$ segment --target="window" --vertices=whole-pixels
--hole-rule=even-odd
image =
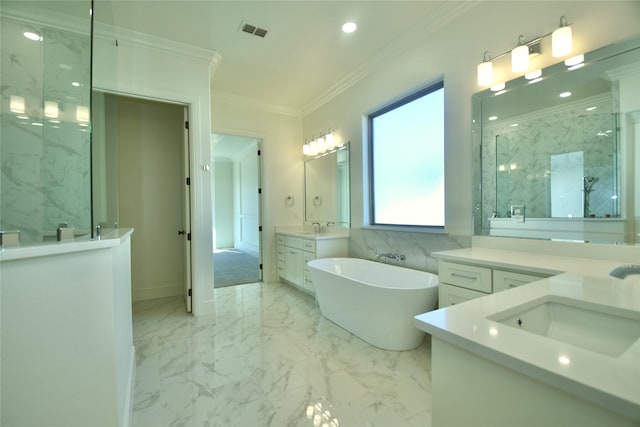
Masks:
[[[439,82],[369,115],[370,219],[370,225],[385,225],[444,228],[444,83]]]

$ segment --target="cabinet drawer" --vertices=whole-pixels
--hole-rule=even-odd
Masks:
[[[493,292],[497,292],[512,288],[543,279],[548,276],[539,276],[533,275],[500,270],[493,270]]]
[[[285,264],[284,259],[278,259],[277,268],[279,278],[280,277],[284,277],[285,273]]]
[[[285,236],[285,246],[298,249],[303,249],[303,239],[301,238],[293,237],[289,236]]]
[[[439,308],[446,307],[464,302],[469,300],[488,295],[489,294],[481,292],[441,283],[439,285],[439,297],[438,304]]]
[[[315,253],[316,251],[316,242],[315,240],[305,239],[304,241],[304,245],[303,250],[308,252],[312,252]]]
[[[303,255],[304,261],[304,265],[305,269],[308,269],[308,267],[307,263],[310,261],[315,259],[314,253],[306,252]]]
[[[454,285],[473,290],[488,293],[492,293],[492,272],[491,268],[479,267],[443,261],[439,261],[439,274],[440,282]]]

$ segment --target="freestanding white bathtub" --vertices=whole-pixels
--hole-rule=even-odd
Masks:
[[[368,260],[352,258],[323,258],[308,262],[319,306],[323,316],[371,344],[382,349],[401,351],[418,347],[423,341],[424,333],[414,326],[414,316],[437,308],[438,288],[438,275]]]

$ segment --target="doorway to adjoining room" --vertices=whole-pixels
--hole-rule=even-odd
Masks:
[[[214,133],[212,139],[213,179],[213,228],[212,232],[214,265],[214,288],[262,281],[260,230],[260,141],[254,138]]]

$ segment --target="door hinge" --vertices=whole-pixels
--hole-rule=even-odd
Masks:
[[[261,154],[261,150],[258,150],[257,153],[258,156],[262,155]]]
[[[258,194],[262,194],[262,189],[260,188],[258,188]]]
[[[186,180],[186,185],[190,185],[190,177],[187,177]]]
[[[192,295],[192,289],[188,289],[188,296],[191,297]]]
[[[185,121],[185,129],[189,130],[189,122],[187,121]]]
[[[259,264],[259,270],[262,270],[263,268],[263,264]]]
[[[259,232],[260,232],[264,231],[262,230],[262,226],[259,226]]]
[[[189,233],[191,232],[187,233],[187,240],[190,241],[191,239],[191,233]]]

